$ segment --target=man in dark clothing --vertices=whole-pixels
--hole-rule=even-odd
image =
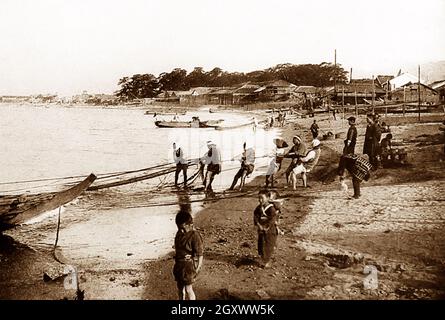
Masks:
[[[344,175],[345,169],[351,174],[354,192],[353,198],[357,199],[361,196],[360,189],[360,184],[362,180],[368,181],[370,177],[370,172],[372,165],[365,159],[357,155],[353,154],[347,154],[341,156],[338,169],[338,174],[340,177],[340,181],[344,181]]]
[[[354,117],[350,117],[347,119],[350,126],[347,133],[347,136],[344,142],[345,144],[343,151],[343,154],[353,154],[355,153],[355,149],[357,137],[357,130],[355,124],[356,118]]]
[[[373,169],[377,169],[378,163],[377,157],[378,153],[378,148],[379,142],[378,138],[379,132],[377,128],[375,120],[375,116],[371,114],[368,114],[367,119],[368,124],[366,130],[365,135],[365,139],[363,149],[363,154],[367,154],[369,158],[369,162],[373,165]]]
[[[316,120],[314,120],[312,126],[311,124],[310,130],[312,134],[313,138],[314,139],[318,137],[318,133],[319,129],[318,124],[317,125]]]

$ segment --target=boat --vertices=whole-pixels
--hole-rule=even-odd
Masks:
[[[160,128],[214,128],[220,125],[220,123],[224,121],[225,120],[216,120],[200,121],[198,118],[194,117],[195,118],[191,121],[155,121],[155,125]]]
[[[96,180],[96,176],[94,174],[90,174],[86,179],[65,190],[58,192],[49,192],[33,194],[9,195],[4,195],[0,196],[0,232],[21,224],[41,214],[58,208],[63,205],[68,203],[77,198],[81,194]]]
[[[199,121],[198,124],[194,124],[192,127],[192,122],[190,121],[185,122],[183,121],[155,121],[155,125],[160,128],[184,128],[199,127]]]
[[[176,112],[169,112],[155,111],[151,111],[149,110],[144,113],[145,115],[160,116],[173,116],[178,115],[176,116],[182,115],[186,115],[186,111]]]
[[[241,128],[245,127],[252,126],[255,124],[255,121],[250,121],[252,122],[230,126],[224,126],[218,125],[214,127],[217,130],[225,130]]]

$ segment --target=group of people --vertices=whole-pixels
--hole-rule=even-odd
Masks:
[[[222,170],[222,159],[220,150],[215,143],[211,141],[207,141],[207,145],[208,149],[204,155],[198,160],[199,166],[199,171],[206,192],[212,193],[213,191],[212,184],[216,175],[220,174]],[[238,156],[232,159],[238,158],[241,164],[241,167],[234,177],[233,182],[229,190],[233,190],[237,184],[239,179],[241,179],[239,189],[240,192],[245,184],[246,177],[250,175],[254,170],[255,160],[255,151],[253,147],[246,142],[243,143],[243,152]],[[178,188],[179,175],[182,171],[184,180],[184,188],[187,188],[187,168],[192,162],[185,159],[182,147],[177,143],[173,143],[173,158],[176,165],[174,185]]]
[[[275,139],[276,150],[266,173],[266,188],[261,190],[258,195],[259,205],[254,209],[253,219],[258,235],[258,254],[261,259],[262,266],[266,268],[270,265],[271,258],[276,247],[276,243],[280,230],[278,226],[282,209],[277,192],[267,188],[274,187],[274,177],[280,171],[284,159],[290,159],[289,165],[284,172],[287,186],[291,183],[294,190],[297,186],[297,177],[301,176],[304,187],[308,187],[307,180],[307,174],[313,171],[320,158],[321,152],[321,144],[318,136],[320,131],[315,119],[310,129],[313,139],[308,149],[301,136],[295,135],[292,140],[292,145],[287,152],[285,150],[288,146],[282,139]],[[391,148],[392,134],[388,134],[380,143],[381,132],[376,115],[367,115],[368,124],[365,135],[364,154],[368,155],[369,161],[364,157],[356,154],[355,149],[357,141],[356,117],[348,117],[349,127],[344,144],[343,152],[338,165],[338,175],[343,183],[346,170],[351,174],[354,193],[353,198],[360,198],[360,182],[369,179],[371,170],[376,163],[376,155],[384,153]],[[190,214],[180,211],[176,219],[178,230],[175,240],[176,255],[175,260],[174,273],[178,286],[178,292],[181,299],[187,295],[190,299],[194,299],[195,295],[193,291],[192,284],[202,266],[203,261],[202,256],[203,246],[201,237],[198,231],[193,228],[193,220]],[[212,182],[215,176],[221,172],[221,153],[214,143],[207,141],[208,151],[199,159],[200,167],[203,171],[206,165],[207,169],[204,180],[205,190],[212,190]],[[229,189],[233,191],[240,180],[239,191],[244,188],[246,177],[254,171],[255,165],[255,151],[252,145],[244,142],[242,154],[238,158],[242,164],[237,172]],[[184,158],[180,147],[176,144],[174,148],[174,155],[177,166],[175,178],[175,185],[177,185],[178,175],[183,170],[185,186],[187,181],[186,166],[187,162]]]
[[[278,116],[275,115],[275,110],[272,110],[272,114],[271,115],[268,119],[268,124],[269,128],[273,128],[275,125],[275,120],[276,122],[278,127],[284,127],[286,120],[287,112],[280,109],[278,112]]]
[[[282,163],[285,158],[291,159],[289,166],[285,171],[286,185],[292,184],[293,189],[296,190],[297,176],[301,175],[304,187],[308,187],[307,182],[307,175],[316,165],[319,159],[321,150],[320,149],[321,144],[318,139],[314,139],[311,143],[311,148],[309,151],[299,135],[295,135],[293,138],[293,146],[286,152],[284,152],[284,147],[276,142],[277,148],[275,155],[272,159],[267,170],[265,186],[273,188],[275,182],[274,177],[281,169]]]
[[[366,118],[367,124],[363,149],[363,154],[368,156],[368,160],[360,156],[355,153],[355,149],[357,141],[356,117],[348,117],[349,128],[344,143],[343,154],[340,160],[338,171],[340,177],[340,181],[344,181],[344,173],[346,169],[352,175],[352,181],[354,192],[353,198],[358,198],[361,196],[360,191],[360,181],[369,179],[371,170],[376,170],[380,165],[394,160],[394,154],[392,151],[392,135],[388,127],[384,122],[380,123],[380,116],[377,114],[368,114]],[[384,139],[380,140],[383,132],[388,132]]]

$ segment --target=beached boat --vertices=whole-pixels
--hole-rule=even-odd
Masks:
[[[79,196],[83,192],[95,181],[96,177],[94,174],[90,174],[85,180],[65,190],[58,192],[50,192],[34,194],[8,195],[0,196],[0,231],[2,231],[23,223],[43,213],[56,209],[61,206],[70,202]]]

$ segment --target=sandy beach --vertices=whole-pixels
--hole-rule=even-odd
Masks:
[[[271,269],[261,269],[257,262],[256,233],[253,224],[253,210],[257,204],[257,191],[264,185],[264,177],[258,177],[249,182],[245,193],[216,201],[207,201],[195,219],[195,225],[202,234],[205,246],[204,267],[194,286],[198,299],[436,299],[443,299],[445,295],[445,256],[443,195],[445,190],[444,175],[443,147],[439,133],[440,115],[422,115],[422,123],[417,123],[413,117],[406,118],[390,116],[385,120],[391,127],[394,139],[408,151],[409,164],[403,167],[377,170],[369,181],[362,184],[362,197],[358,200],[349,200],[349,196],[340,190],[336,170],[339,154],[343,146],[343,138],[322,140],[322,154],[317,168],[309,177],[310,188],[303,188],[300,180],[296,191],[285,187],[284,178],[279,179],[277,190],[285,201],[280,228],[285,232],[279,238]],[[127,255],[118,265],[102,259],[92,259],[78,268],[79,286],[85,293],[85,299],[176,299],[176,286],[172,273],[173,262],[172,253],[155,260],[136,260],[129,247]],[[62,275],[64,266],[55,261],[51,246],[33,248],[22,245],[6,235],[1,241],[0,260],[0,299],[73,299],[76,291],[63,289],[63,277],[44,282],[44,273]],[[308,128],[314,119],[291,117],[282,131],[282,137],[289,142],[295,133],[302,135],[308,144],[311,138]],[[322,132],[345,133],[347,129],[347,120],[334,120],[327,114],[315,115]],[[364,289],[363,281],[368,276],[364,272],[365,266],[374,266],[377,271],[378,287],[374,290]],[[359,135],[356,150],[362,151],[365,118],[361,115],[358,120]],[[88,202],[88,197],[81,197],[79,203]],[[55,228],[54,224],[48,224],[46,228]],[[352,186],[348,179],[351,194]]]

